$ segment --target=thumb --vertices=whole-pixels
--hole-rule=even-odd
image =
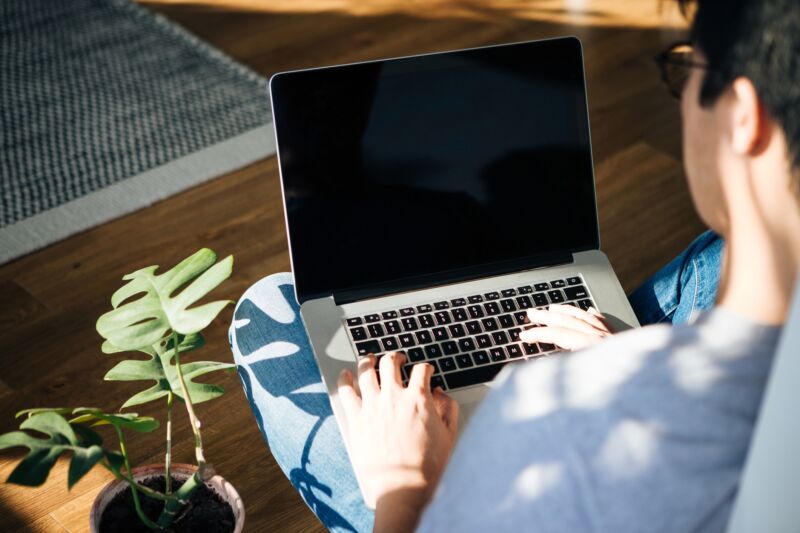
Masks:
[[[451,434],[454,436],[457,430],[459,407],[457,402],[451,398],[441,389],[437,388],[433,393],[434,406],[439,416]]]

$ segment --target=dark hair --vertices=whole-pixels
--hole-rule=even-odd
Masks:
[[[706,56],[708,65],[700,94],[700,104],[710,106],[738,76],[744,76],[752,82],[769,115],[784,129],[792,165],[795,171],[800,171],[800,0],[678,0],[684,14],[694,13],[690,38]]]

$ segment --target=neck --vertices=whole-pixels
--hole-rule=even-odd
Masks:
[[[770,325],[781,325],[785,322],[800,267],[800,209],[796,197],[786,190],[781,198],[771,198],[772,204],[767,210],[760,207],[767,204],[753,200],[759,194],[746,184],[752,180],[743,180],[742,190],[730,194],[728,205],[734,209],[725,238],[726,244],[718,300],[718,305],[758,323]]]

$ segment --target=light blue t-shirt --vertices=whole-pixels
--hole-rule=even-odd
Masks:
[[[720,308],[700,315],[692,325],[647,327],[618,334],[590,349],[515,365],[498,376],[498,383],[473,416],[458,443],[436,493],[421,520],[418,531],[649,532],[723,531],[730,513],[781,328],[758,325]]]

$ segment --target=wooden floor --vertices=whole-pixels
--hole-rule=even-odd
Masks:
[[[665,45],[681,36],[680,22],[657,14],[657,0],[550,1],[494,0],[388,1],[344,0],[197,0],[145,3],[265,75],[282,70],[571,34],[579,36],[584,43],[603,247],[629,291],[687,244],[704,228],[694,214],[681,171],[678,107],[661,85],[651,58]],[[115,360],[101,354],[93,323],[109,306],[109,298],[123,274],[149,264],[170,265],[204,245],[236,258],[233,278],[215,295],[235,299],[261,276],[289,268],[275,158],[271,158],[0,267],[0,433],[14,428],[13,413],[24,407],[92,405],[114,410],[139,385],[102,382],[101,378]],[[218,471],[238,488],[246,507],[248,531],[302,531],[322,529],[275,464],[259,434],[236,375],[219,377],[229,391],[222,399],[199,406],[209,457]],[[0,484],[0,531],[86,531],[92,499],[109,477],[97,469],[67,493],[63,461],[55,468],[47,485],[35,490]],[[229,308],[210,330],[203,358],[231,361],[225,332],[232,313]],[[137,438],[131,446],[135,464],[161,462],[163,447],[160,433]],[[192,450],[183,412],[178,414],[175,454],[180,461],[192,461]],[[0,477],[7,477],[20,453],[0,453]],[[149,408],[140,412],[160,416],[160,411]]]

